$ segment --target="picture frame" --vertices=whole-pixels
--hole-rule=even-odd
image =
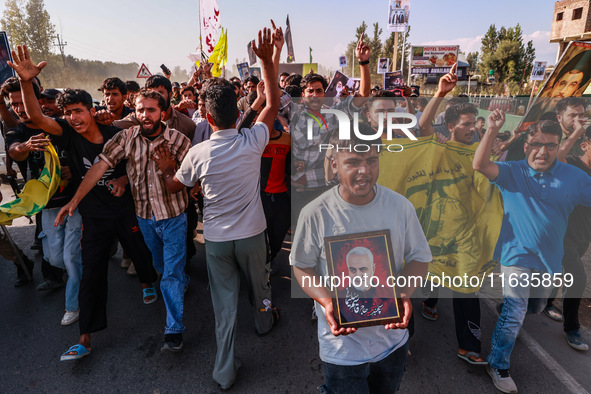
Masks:
[[[344,327],[350,327],[357,328],[402,322],[404,315],[402,303],[398,297],[395,285],[396,272],[390,232],[388,229],[375,231],[327,237],[324,238],[328,271],[333,279],[340,278],[339,286],[331,286],[331,294],[333,306],[333,314],[339,328]]]
[[[8,78],[16,76],[14,71],[9,65],[8,67],[7,61],[13,61],[10,49],[9,41],[8,40],[6,31],[0,31],[0,84],[4,83]]]

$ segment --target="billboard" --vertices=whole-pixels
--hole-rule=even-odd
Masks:
[[[457,45],[447,45],[443,46],[412,46],[411,67],[450,67],[457,62],[459,46]]]

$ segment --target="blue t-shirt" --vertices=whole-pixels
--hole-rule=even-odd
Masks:
[[[553,274],[561,272],[561,262],[563,255],[563,243],[569,216],[576,205],[591,206],[591,178],[583,171],[571,165],[557,161],[549,170],[540,173],[529,166],[526,160],[516,161],[497,162],[499,174],[493,184],[497,185],[503,197],[504,213],[501,231],[495,252],[495,257],[501,257],[501,264],[507,266],[520,266]]]

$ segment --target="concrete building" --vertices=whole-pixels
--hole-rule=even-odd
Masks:
[[[553,18],[550,35],[550,42],[559,44],[557,56],[557,61],[564,50],[570,41],[591,41],[591,14],[590,12],[591,0],[563,0],[555,2]]]

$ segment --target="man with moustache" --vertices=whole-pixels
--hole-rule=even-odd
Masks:
[[[106,107],[98,107],[96,111],[106,111],[113,116],[113,119],[119,120],[133,113],[132,109],[125,106],[125,98],[127,94],[127,88],[125,82],[116,77],[106,79],[98,90],[103,93],[103,97]]]
[[[168,193],[155,162],[149,158],[158,146],[166,145],[177,164],[181,163],[191,146],[190,140],[179,132],[166,126],[162,121],[166,112],[167,102],[161,94],[153,90],[143,89],[136,95],[136,119],[140,122],[138,126],[123,130],[106,143],[97,163],[89,169],[71,202],[62,208],[58,216],[58,222],[67,214],[72,214],[80,201],[91,189],[94,184],[109,170],[113,168],[123,159],[127,160],[126,167],[134,199],[139,226],[152,255],[154,266],[162,275],[160,286],[167,310],[167,321],[162,352],[178,352],[183,348],[182,334],[185,330],[182,320],[183,316],[184,292],[189,280],[185,273],[187,217],[185,213],[188,197],[184,188],[175,193]]]

